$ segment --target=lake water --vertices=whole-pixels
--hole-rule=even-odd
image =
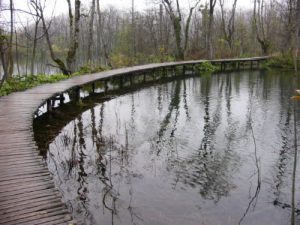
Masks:
[[[292,179],[294,156],[294,110],[291,98],[293,94],[293,76],[287,72],[245,71],[176,79],[170,82],[160,83],[99,103],[79,114],[65,125],[47,144],[46,162],[50,171],[53,175],[57,188],[61,191],[63,198],[76,220],[83,224],[115,225],[232,225],[236,224],[255,225],[275,224],[281,225],[290,224]],[[296,221],[300,224],[300,182],[298,169],[296,175]],[[300,118],[300,107],[296,105],[298,118]],[[52,130],[49,123],[47,129]],[[297,120],[298,130],[300,124]]]

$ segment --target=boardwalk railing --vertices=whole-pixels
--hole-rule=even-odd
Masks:
[[[0,224],[62,224],[66,224],[70,222],[72,218],[63,202],[59,192],[55,189],[54,184],[47,168],[38,153],[37,146],[33,138],[32,124],[33,118],[36,113],[37,109],[47,102],[47,109],[51,111],[53,103],[60,95],[62,104],[64,101],[62,94],[66,91],[74,88],[80,100],[80,87],[87,84],[91,84],[95,87],[94,83],[98,81],[106,83],[109,79],[116,78],[120,80],[120,86],[123,82],[123,78],[133,75],[146,73],[159,69],[173,69],[179,66],[186,67],[192,67],[207,61],[205,60],[198,60],[196,61],[189,61],[151,64],[119,69],[81,76],[75,77],[53,84],[44,85],[22,92],[14,93],[0,98]],[[224,70],[230,66],[237,69],[246,65],[251,68],[254,66],[259,66],[260,62],[267,60],[269,57],[257,57],[253,58],[214,60],[209,61],[216,65],[220,65],[221,70]]]

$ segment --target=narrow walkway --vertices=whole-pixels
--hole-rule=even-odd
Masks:
[[[68,224],[72,219],[64,203],[63,203],[59,192],[55,189],[54,184],[47,168],[38,154],[38,150],[33,139],[32,122],[34,114],[39,107],[48,99],[74,87],[78,87],[96,81],[138,72],[140,73],[159,68],[189,65],[195,65],[204,62],[205,60],[193,61],[177,62],[145,65],[113,70],[89,75],[74,77],[70,79],[53,84],[49,84],[37,87],[23,92],[19,92],[0,98],[0,224],[13,225],[20,224],[24,225],[41,224]],[[239,59],[213,60],[212,63],[253,62],[259,62],[267,59],[267,57],[255,57],[257,58]]]

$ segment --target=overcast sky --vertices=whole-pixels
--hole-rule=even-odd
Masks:
[[[55,15],[59,15],[67,12],[67,0],[46,0],[47,4],[47,15],[51,15],[52,11],[54,10]],[[131,10],[131,4],[132,0],[100,0],[101,8],[106,8],[112,6],[121,10]],[[155,5],[154,2],[156,2],[159,0],[134,0],[136,10],[142,11]],[[31,0],[14,0],[14,5],[16,9],[20,9],[28,11],[28,2]],[[253,0],[238,0],[238,8],[247,8],[247,9],[251,8],[251,4]],[[21,20],[25,24],[30,17],[20,13],[16,14],[16,20]],[[196,0],[180,0],[182,7],[188,7],[189,3],[194,3],[192,2]],[[9,13],[2,13],[0,21],[9,21]],[[81,0],[83,6],[89,6],[91,1],[92,0]],[[229,6],[231,5],[232,0],[225,0],[225,4]],[[10,0],[2,0],[3,4],[7,6]],[[202,0],[201,3],[204,4],[206,0]]]

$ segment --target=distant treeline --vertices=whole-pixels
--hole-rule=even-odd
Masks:
[[[83,5],[81,0],[64,0],[68,3],[69,11],[64,15],[45,18],[44,13],[53,10],[46,6],[45,0],[28,0],[28,12],[22,12],[18,9],[17,1],[10,0],[5,6],[0,0],[1,14],[5,10],[10,10],[10,21],[0,27],[0,47],[2,70],[1,77],[1,84],[13,74],[23,73],[29,74],[46,72],[45,66],[57,68],[64,74],[68,75],[82,68],[113,68],[146,63],[190,59],[240,57],[276,54],[285,56],[293,62],[298,56],[300,16],[300,0],[254,0],[252,10],[237,8],[237,1],[243,0],[234,0],[225,5],[225,0],[191,0],[189,8],[183,7],[183,0],[152,0],[158,4],[142,12],[135,10],[133,0],[131,10],[123,11],[112,8],[101,9],[101,0],[90,0],[89,5]],[[22,13],[30,15],[34,22],[15,25],[16,15],[22,15]]]

